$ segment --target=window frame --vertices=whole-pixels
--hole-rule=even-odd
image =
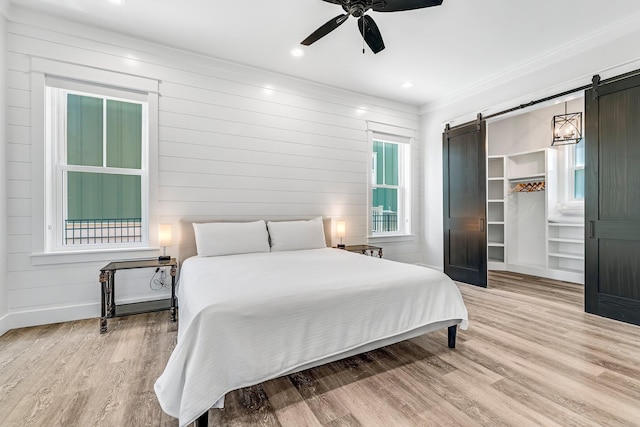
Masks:
[[[31,61],[30,74],[31,89],[30,100],[31,130],[30,134],[31,146],[31,182],[30,193],[32,209],[31,234],[31,264],[35,266],[56,265],[71,263],[90,263],[158,256],[160,250],[158,246],[158,233],[154,232],[158,227],[158,203],[157,198],[158,188],[158,122],[159,80],[133,74],[126,67],[118,66],[114,69],[98,68],[75,63],[63,62],[41,57],[32,57]],[[45,139],[46,120],[45,115],[45,90],[47,82],[52,79],[82,83],[92,86],[98,86],[106,90],[110,88],[127,91],[136,92],[145,97],[148,103],[148,157],[149,173],[148,194],[149,198],[148,213],[149,241],[146,247],[94,248],[78,248],[66,251],[53,251],[46,246],[47,220],[45,213],[46,209],[52,202],[50,193],[46,187],[46,157],[47,145]]]
[[[149,145],[149,127],[148,102],[138,93],[82,83],[49,79],[45,87],[46,105],[46,132],[45,137],[47,149],[47,186],[49,202],[46,207],[46,217],[47,223],[45,240],[47,249],[52,252],[75,251],[82,249],[107,249],[147,247],[149,238],[149,163],[148,159]],[[64,244],[64,221],[67,216],[68,202],[67,183],[68,172],[78,172],[125,175],[136,175],[141,177],[141,242]],[[102,149],[102,166],[71,165],[67,163],[67,98],[69,94],[102,99],[103,110]],[[141,105],[141,169],[109,167],[107,163],[107,100],[119,101]]]
[[[376,130],[381,125],[369,122],[368,143],[369,147],[368,180],[367,212],[368,238],[378,238],[404,236],[411,236],[411,152],[413,145],[413,132],[407,129],[384,125],[384,131]],[[398,188],[398,231],[373,232],[372,198],[374,188]],[[374,141],[397,144],[398,148],[398,186],[393,186],[373,183],[374,157],[373,145]]]

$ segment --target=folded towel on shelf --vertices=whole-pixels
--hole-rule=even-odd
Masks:
[[[565,202],[561,202],[556,204],[556,209],[559,214],[566,216],[579,216],[584,217],[584,201],[567,201]]]

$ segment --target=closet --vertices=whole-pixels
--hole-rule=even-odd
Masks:
[[[551,147],[551,123],[554,115],[564,114],[564,101],[544,107],[487,123],[487,253],[489,270],[504,270],[584,284],[584,203],[574,195],[575,145]],[[567,106],[571,112],[584,112],[583,97],[567,102]]]

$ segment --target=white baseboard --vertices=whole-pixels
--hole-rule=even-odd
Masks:
[[[100,316],[100,302],[78,305],[62,307],[45,308],[33,310],[27,310],[16,312],[11,312],[0,319],[0,336],[13,329],[79,320],[96,318],[96,330],[98,330],[98,319]],[[143,297],[132,298],[118,302],[118,304],[123,304],[154,300],[155,299],[166,299],[167,295],[159,295],[155,298]]]
[[[570,282],[580,284],[584,284],[584,274],[582,273],[565,271],[534,266],[511,264],[507,264],[506,270],[518,273],[525,274],[557,280]]]
[[[50,324],[85,319],[100,317],[100,303],[90,303],[92,304],[64,307],[59,307],[26,311],[12,312],[2,319],[6,319],[5,331],[3,327],[0,332],[5,333],[10,330],[13,329]],[[98,328],[98,322],[95,327]]]

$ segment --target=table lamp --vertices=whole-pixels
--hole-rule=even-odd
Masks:
[[[340,238],[340,242],[337,246],[337,248],[343,249],[345,248],[345,244],[343,242],[343,238],[345,237],[346,231],[346,221],[342,220],[336,222],[336,236]]]
[[[159,245],[164,249],[163,255],[159,256],[158,259],[160,261],[169,261],[171,257],[166,254],[166,247],[171,246],[172,242],[172,224],[159,224]]]

